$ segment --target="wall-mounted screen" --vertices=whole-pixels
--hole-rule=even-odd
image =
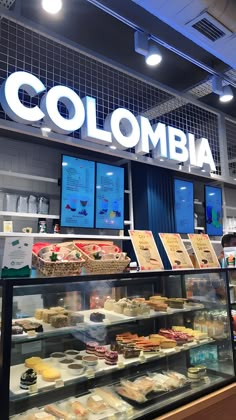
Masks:
[[[96,228],[116,229],[120,230],[124,228],[124,169],[122,168],[105,164],[97,163],[96,182],[96,211],[95,222]]]
[[[94,214],[95,192],[95,162],[86,160],[65,155],[62,155],[61,196],[61,208],[60,221],[62,227],[70,227],[77,228],[75,227],[94,228]]]
[[[205,186],[205,207],[206,229],[206,234],[213,236],[222,236],[223,232],[223,228],[222,219],[223,221],[222,212],[222,192],[221,188],[208,186]]]
[[[175,231],[178,233],[194,233],[194,190],[192,182],[186,181],[179,179],[174,179],[174,197],[175,219]]]

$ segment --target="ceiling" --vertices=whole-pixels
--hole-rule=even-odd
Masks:
[[[230,70],[229,66],[223,61],[208,52],[136,4],[131,0],[120,1],[114,0],[64,0],[64,7],[59,16],[53,16],[44,12],[41,7],[41,0],[16,0],[12,10],[20,12],[22,16],[90,50],[95,52],[151,79],[181,92],[188,92],[195,94],[193,87],[198,86],[210,79],[211,75],[207,68],[219,73],[224,73]],[[143,30],[157,38],[161,39],[162,43],[160,47],[163,57],[161,64],[155,68],[151,68],[146,65],[144,57],[134,52],[134,28]],[[235,100],[227,104],[220,104],[217,95],[211,92],[210,83],[208,82],[204,91],[199,100],[235,117],[236,113]],[[117,13],[118,19],[97,6],[112,10],[112,14]],[[199,65],[194,64],[190,61],[199,61]],[[182,57],[180,52],[186,55],[188,59]],[[233,88],[234,92],[236,97],[236,89]]]

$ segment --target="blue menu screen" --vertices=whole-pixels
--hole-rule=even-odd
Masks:
[[[63,155],[62,160],[61,196],[61,218],[60,222],[62,227],[81,227],[90,228],[94,227],[95,177],[95,163],[91,161],[81,159],[65,155]]]
[[[175,231],[178,233],[194,233],[194,198],[193,183],[191,182],[178,179],[174,179],[174,197],[175,219]]]
[[[124,169],[122,168],[105,164],[97,163],[96,184],[96,216],[95,220],[96,228],[116,229],[120,230],[124,228]]]
[[[206,234],[213,236],[223,236],[222,211],[222,192],[221,188],[208,186],[205,186],[205,205],[206,227]]]

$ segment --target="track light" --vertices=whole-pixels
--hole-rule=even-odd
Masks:
[[[45,11],[51,14],[57,14],[62,8],[62,0],[42,0],[42,6]]]
[[[154,44],[149,44],[149,42],[148,35],[144,33],[136,31],[134,34],[134,40],[135,52],[144,56],[145,56],[145,60],[148,65],[153,66],[157,65],[161,62],[162,58],[161,52],[159,51],[158,47]]]
[[[220,95],[220,101],[224,103],[231,101],[234,97],[232,89],[228,84],[228,86],[224,86],[223,89],[222,93]]]
[[[220,102],[226,103],[230,101],[234,98],[233,92],[231,87],[228,85],[223,86],[223,79],[217,76],[214,76],[212,79],[212,88],[213,92],[219,95],[219,98]]]

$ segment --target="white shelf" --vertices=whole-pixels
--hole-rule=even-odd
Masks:
[[[6,217],[10,217],[27,218],[34,218],[39,219],[37,218],[54,219],[58,219],[61,217],[58,215],[53,215],[34,213],[28,213],[16,212],[0,211],[0,216]]]
[[[0,237],[21,237],[26,236],[38,238],[51,238],[62,239],[64,238],[69,239],[67,238],[76,239],[93,239],[102,240],[100,239],[107,240],[130,240],[130,236],[100,235],[95,235],[89,234],[91,235],[79,234],[52,234],[54,233],[49,234],[45,233],[32,233],[12,232],[10,233],[0,232]]]

